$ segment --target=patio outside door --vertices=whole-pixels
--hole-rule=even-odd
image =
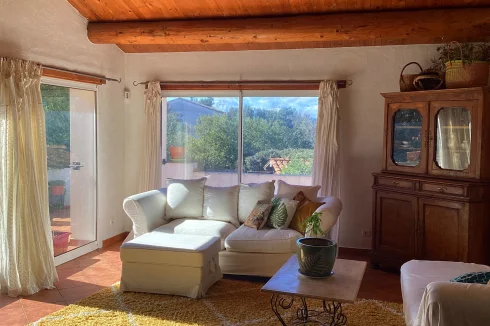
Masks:
[[[50,84],[46,80],[41,87],[46,120],[46,134],[48,165],[49,202],[55,260],[59,264],[77,257],[97,248],[96,235],[96,89],[78,88],[69,84]]]

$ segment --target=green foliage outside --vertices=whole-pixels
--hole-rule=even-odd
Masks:
[[[312,173],[312,167],[313,157],[310,157],[312,158],[308,160],[298,159],[294,159],[289,162],[286,168],[282,169],[281,174],[288,175],[311,175]]]
[[[243,146],[244,172],[266,172],[263,167],[271,157],[280,157],[292,159],[284,173],[298,175],[311,174],[311,164],[313,160],[313,150],[315,135],[316,121],[306,114],[296,109],[288,107],[275,110],[249,107],[244,107],[243,114]],[[238,158],[238,108],[231,108],[226,113],[200,117],[192,135],[185,125],[181,118],[174,114],[168,114],[168,125],[167,144],[181,144],[186,147],[187,159],[198,163],[198,169],[206,171],[236,171]]]
[[[41,87],[42,100],[45,113],[46,129],[46,137],[47,145],[64,145],[68,151],[70,148],[70,101],[69,88],[42,84]]]
[[[198,168],[207,171],[235,171],[237,164],[238,129],[237,114],[236,110],[225,114],[218,114],[210,116],[201,116],[198,123],[195,127],[195,133],[196,137],[188,136],[187,151],[190,159],[198,163]]]
[[[181,115],[177,113],[173,112],[172,113],[168,113],[167,118],[167,144],[174,146],[185,146],[186,141],[187,133],[186,134],[187,127],[183,121]]]

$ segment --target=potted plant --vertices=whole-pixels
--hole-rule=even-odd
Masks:
[[[311,236],[298,239],[297,242],[298,250],[297,255],[300,273],[306,276],[316,278],[321,278],[330,276],[334,273],[332,271],[337,254],[337,242],[324,238],[323,237],[325,233],[321,228],[321,213],[316,212],[304,221],[303,226],[305,233]]]
[[[432,69],[437,70],[441,75],[445,75],[446,88],[458,88],[484,86],[488,85],[490,53],[490,44],[486,43],[460,43],[453,41],[446,45],[437,47],[438,56],[432,60],[433,65]],[[454,44],[458,46],[455,47],[451,46]]]
[[[186,135],[185,132],[181,132],[179,131],[172,135],[169,140],[169,151],[171,159],[176,160],[184,159],[185,155],[186,146],[185,148],[186,139]]]
[[[66,184],[65,181],[61,180],[52,180],[54,181],[49,181],[48,184],[51,196],[52,195],[57,196],[64,195],[65,193],[65,188]]]

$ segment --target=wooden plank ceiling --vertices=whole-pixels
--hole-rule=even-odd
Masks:
[[[458,12],[459,8],[490,8],[490,0],[68,0],[68,2],[90,21],[89,28],[100,32],[106,30],[104,41],[94,41],[98,43],[116,44],[127,53],[156,52],[219,51],[276,49],[309,48],[425,43],[436,43],[450,39],[478,41],[488,39],[490,31],[490,15],[485,21],[474,10]],[[328,25],[329,17],[338,23],[332,27],[337,33],[336,37],[304,38],[304,34],[293,37],[287,41],[277,40],[270,42],[260,41],[260,35],[250,34],[241,41],[228,41],[246,33],[249,22],[261,17],[268,18],[258,23],[263,24],[269,23],[277,28],[272,32],[276,33],[279,25],[286,31],[288,26],[283,24],[284,16],[296,16],[303,17],[305,25],[308,25],[308,16],[315,15],[325,16],[321,19]],[[405,10],[414,18],[412,29],[420,31],[428,30],[430,34],[419,37],[415,33],[401,34],[397,36],[381,37],[384,33],[378,26],[378,16],[359,16],[358,25],[375,31],[363,37],[352,37],[342,34],[343,23],[358,13],[395,11],[399,14]],[[228,29],[228,35],[218,42],[212,32],[195,45],[189,39],[200,37],[203,32],[200,26],[213,26],[214,21],[221,28],[220,33]],[[136,30],[141,37],[121,42],[120,28],[126,33],[136,26],[140,29]],[[190,37],[179,37],[166,33],[182,21],[182,27],[178,30]],[[427,11],[424,17],[434,14],[434,19],[418,19],[419,14],[429,9],[438,9],[432,12]],[[466,22],[466,26],[470,26],[465,35],[458,27],[460,22]],[[160,25],[133,25],[137,22],[161,22]],[[390,23],[389,12],[381,16],[381,26],[386,16],[386,24]],[[445,19],[448,8],[452,16],[450,21]],[[399,16],[404,18],[403,24],[411,24],[407,16]],[[168,37],[151,38],[159,33]],[[174,25],[166,26],[170,20]],[[122,24],[104,24],[117,22]],[[295,28],[302,28],[301,24]]]

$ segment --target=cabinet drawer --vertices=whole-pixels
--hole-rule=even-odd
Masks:
[[[432,183],[422,182],[421,185],[421,191],[434,192],[447,194],[463,196],[465,195],[465,187],[463,186],[453,186],[455,185],[450,186],[443,184]]]
[[[415,182],[406,180],[394,178],[384,177],[378,177],[377,184],[379,185],[408,189],[414,189],[414,183]]]

